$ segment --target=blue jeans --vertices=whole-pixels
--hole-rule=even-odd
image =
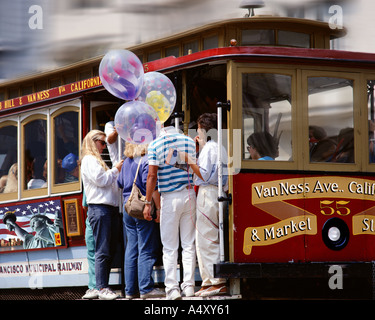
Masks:
[[[86,220],[86,225],[85,238],[87,250],[88,270],[88,274],[89,278],[88,287],[90,289],[96,289],[95,268],[95,242],[92,228],[91,227],[88,216]]]
[[[125,253],[125,272],[126,294],[133,295],[137,293],[139,288],[140,294],[145,294],[154,289],[154,281],[152,277],[152,270],[157,258],[157,251],[159,243],[158,236],[158,229],[154,221],[139,220],[128,215],[124,209],[123,219],[124,223],[124,233],[127,237],[127,241]]]
[[[96,285],[97,289],[108,288],[109,276],[112,262],[119,239],[119,229],[120,215],[117,207],[107,205],[93,204],[89,204],[88,209],[88,216],[91,227],[92,227],[95,240],[95,267]]]

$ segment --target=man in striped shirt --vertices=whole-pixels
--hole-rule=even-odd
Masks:
[[[188,153],[192,160],[195,161],[195,143],[191,138],[180,133],[173,127],[168,127],[162,129],[159,137],[149,144],[148,148],[149,170],[147,181],[146,199],[148,204],[145,205],[144,214],[145,219],[150,220],[152,219],[150,214],[152,193],[158,181],[158,189],[161,195],[161,208],[160,229],[161,239],[163,246],[163,262],[165,273],[165,283],[167,299],[173,300],[182,298],[177,278],[177,260],[179,244],[179,237],[181,238],[183,271],[184,269],[183,282],[181,286],[183,296],[194,296],[194,285],[195,287],[194,275],[196,263],[195,244],[195,222],[196,196],[193,187],[193,183],[192,174],[175,165],[176,159],[179,152],[184,152]]]

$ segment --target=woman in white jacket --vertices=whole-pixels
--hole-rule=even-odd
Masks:
[[[97,130],[92,130],[87,134],[82,143],[81,156],[81,174],[88,205],[88,216],[91,227],[92,227],[95,240],[95,267],[96,285],[99,292],[99,298],[108,300],[117,298],[117,295],[109,289],[108,284],[112,259],[115,252],[116,246],[120,238],[119,229],[120,216],[118,208],[120,191],[117,185],[117,179],[122,166],[123,161],[119,162],[110,170],[101,157],[101,154],[105,148],[106,144],[105,140],[106,136],[104,132]]]

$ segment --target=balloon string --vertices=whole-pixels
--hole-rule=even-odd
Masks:
[[[190,213],[191,220],[197,232],[205,239],[213,243],[218,243],[218,241],[213,240],[203,235],[199,230],[193,217],[192,200],[189,192]],[[203,214],[203,216],[207,218],[210,223],[216,228],[219,229],[219,226],[218,226],[206,215],[200,210],[197,211],[202,214]],[[190,180],[191,179],[188,179],[189,190],[194,189],[191,187]],[[189,166],[188,167],[189,169]]]

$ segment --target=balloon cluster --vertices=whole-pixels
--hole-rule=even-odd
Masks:
[[[154,72],[144,73],[143,66],[141,62],[135,54],[126,50],[112,50],[107,53],[101,61],[99,68],[99,75],[104,87],[113,95],[121,99],[129,101],[121,106],[116,113],[115,118],[115,123],[116,129],[121,138],[128,142],[135,144],[148,144],[158,136],[158,123],[164,123],[169,117],[173,111],[176,103],[176,91],[172,82],[168,77],[158,72]]]

